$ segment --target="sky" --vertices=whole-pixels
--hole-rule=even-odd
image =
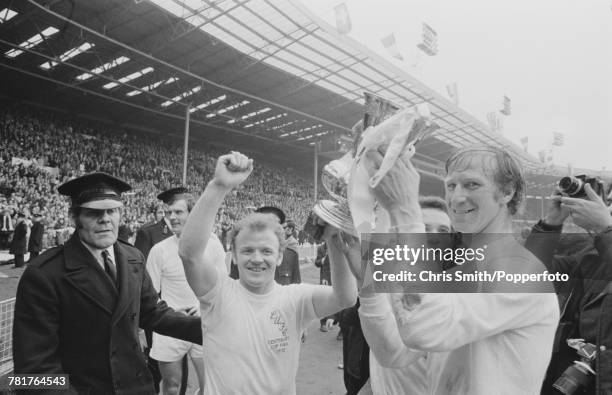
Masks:
[[[326,22],[335,25],[334,7],[343,2],[347,5],[352,23],[352,30],[348,36],[362,43],[446,97],[446,85],[455,81],[458,86],[460,107],[485,123],[487,113],[501,109],[503,96],[508,96],[512,102],[512,115],[504,117],[502,135],[520,145],[520,137],[529,136],[528,151],[537,157],[539,151],[551,147],[553,132],[563,133],[565,146],[553,148],[554,164],[600,170],[612,170],[612,0],[375,0],[303,0],[304,4]],[[438,33],[438,54],[431,58],[415,47],[420,42],[423,21]],[[404,61],[393,58],[383,47],[379,40],[393,32]]]

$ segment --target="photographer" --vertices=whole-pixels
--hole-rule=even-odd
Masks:
[[[567,368],[580,358],[575,349],[567,346],[567,339],[584,339],[584,343],[592,343],[598,351],[594,361],[589,364],[596,374],[584,373],[590,380],[585,388],[565,393],[584,394],[612,394],[612,323],[612,298],[610,294],[612,287],[612,217],[601,196],[597,194],[589,183],[584,183],[582,198],[562,196],[558,191],[544,219],[535,225],[524,246],[532,252],[544,263],[549,271],[569,274],[571,279],[567,284],[556,284],[562,310],[562,314],[555,341],[552,359],[542,390],[542,394],[563,393],[552,386],[564,373]],[[564,221],[571,216],[575,224],[589,232],[592,238],[588,247],[577,253],[565,256],[553,255],[558,246]],[[563,384],[560,380],[557,385]]]

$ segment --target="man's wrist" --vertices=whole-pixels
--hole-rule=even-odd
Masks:
[[[231,191],[232,187],[224,184],[222,182],[215,178],[213,178],[209,183],[208,185],[213,188],[217,189],[218,191],[226,193],[230,191]]]

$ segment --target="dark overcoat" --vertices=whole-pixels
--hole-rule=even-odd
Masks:
[[[138,335],[139,326],[166,335],[201,344],[202,339],[200,319],[175,312],[159,300],[146,270],[143,255],[136,249],[123,242],[114,244],[117,278],[117,287],[98,262],[82,243],[76,232],[64,246],[50,249],[32,261],[19,282],[16,299],[13,332],[13,353],[15,373],[65,373],[70,375],[71,393],[96,394],[154,394],[153,382],[140,349]]]
[[[32,226],[29,239],[28,246],[28,252],[42,252],[42,243],[44,231],[44,225],[40,222],[35,222]]]
[[[9,253],[13,255],[24,254],[27,252],[27,232],[28,228],[26,223],[22,221],[14,227],[15,228],[12,241],[9,248]]]
[[[148,224],[141,227],[137,232],[136,238],[134,243],[134,247],[141,251],[146,260],[151,249],[154,245],[167,238],[173,235],[164,219],[156,223]]]
[[[278,284],[282,285],[297,284],[301,283],[301,276],[299,264],[299,257],[295,247],[288,246],[284,251],[281,265],[277,266],[275,270],[275,280]]]

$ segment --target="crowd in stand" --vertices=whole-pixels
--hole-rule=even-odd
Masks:
[[[124,224],[131,233],[152,219],[151,209],[156,202],[155,196],[161,191],[181,184],[182,166],[182,140],[168,137],[145,135],[113,129],[105,125],[64,118],[49,112],[36,112],[28,108],[5,106],[0,115],[0,209],[7,208],[13,218],[19,211],[27,214],[42,213],[47,231],[47,246],[62,244],[65,239],[65,229],[69,231],[68,202],[56,192],[56,186],[71,178],[93,171],[102,171],[124,179],[136,188],[126,198]],[[291,214],[292,219],[301,229],[314,202],[312,182],[293,169],[281,169],[264,163],[256,167],[249,182],[229,196],[219,213],[217,233],[221,235],[222,231],[253,208],[265,205],[276,205]],[[200,193],[212,175],[217,151],[191,143],[194,147],[189,150],[188,188],[196,194]]]

